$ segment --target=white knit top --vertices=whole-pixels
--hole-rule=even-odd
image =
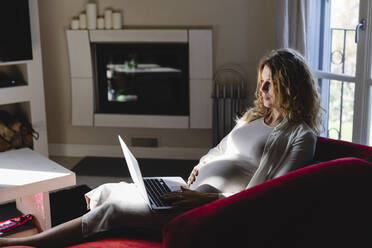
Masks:
[[[204,166],[199,169],[199,174],[190,188],[195,190],[221,193],[221,197],[225,197],[243,190],[263,182],[269,179],[282,175],[290,171],[304,166],[312,160],[315,149],[316,136],[310,128],[305,124],[295,125],[290,125],[285,119],[275,128],[267,125],[262,118],[249,123],[239,122],[234,128],[217,146],[213,148],[204,156],[199,160],[208,162]]]

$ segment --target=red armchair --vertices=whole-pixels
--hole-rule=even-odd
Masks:
[[[297,170],[224,199],[218,200],[190,211],[174,219],[163,228],[162,240],[152,241],[143,237],[133,239],[125,238],[106,238],[73,246],[70,248],[117,247],[123,248],[158,247],[180,248],[193,247],[256,247],[372,247],[372,237],[371,233],[372,217],[372,163],[365,160],[372,158],[372,147],[319,137],[314,160],[317,164]]]

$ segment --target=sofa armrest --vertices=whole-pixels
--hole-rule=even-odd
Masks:
[[[364,159],[368,158],[372,158],[372,147],[364,145],[346,141],[341,140],[337,140],[323,137],[317,137],[316,150],[314,156],[314,161],[327,161],[339,158],[346,157],[354,157]]]
[[[369,226],[372,221],[371,210],[372,204],[369,200],[370,191],[372,187],[372,164],[363,160],[352,158],[344,158],[318,164],[297,170],[280,177],[256,186],[227,198],[213,202],[190,211],[174,219],[163,228],[163,246],[168,248],[205,247],[240,247],[243,243],[245,247],[318,247],[320,242],[324,243],[330,242],[330,247],[350,241],[357,242],[371,241],[362,224]]]

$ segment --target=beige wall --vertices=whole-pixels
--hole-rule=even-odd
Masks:
[[[212,26],[214,31],[214,68],[218,68],[222,64],[231,62],[240,64],[245,68],[249,76],[250,88],[249,92],[252,96],[255,85],[256,67],[258,61],[263,54],[275,47],[275,3],[271,0],[137,0],[97,0],[99,14],[102,15],[104,9],[109,7],[123,11],[125,25],[156,26]],[[117,143],[116,137],[119,133],[126,137],[157,137],[161,146],[180,147],[209,147],[212,142],[211,130],[191,130],[128,128],[96,128],[71,126],[71,90],[69,74],[69,64],[65,31],[69,27],[70,19],[84,9],[87,0],[39,0],[40,22],[47,117],[48,137],[49,143],[113,145]]]

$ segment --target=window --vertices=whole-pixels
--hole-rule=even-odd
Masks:
[[[325,129],[322,136],[365,144],[372,144],[372,135],[370,135],[371,124],[370,120],[371,112],[370,104],[371,72],[371,53],[372,43],[366,41],[371,40],[371,33],[369,17],[372,9],[372,2],[365,0],[324,0],[320,1],[311,1],[310,10],[310,30],[308,39],[310,59],[317,82],[321,91],[322,101],[322,105],[327,112],[324,118]],[[364,19],[366,21],[362,27],[356,28],[359,22]]]

